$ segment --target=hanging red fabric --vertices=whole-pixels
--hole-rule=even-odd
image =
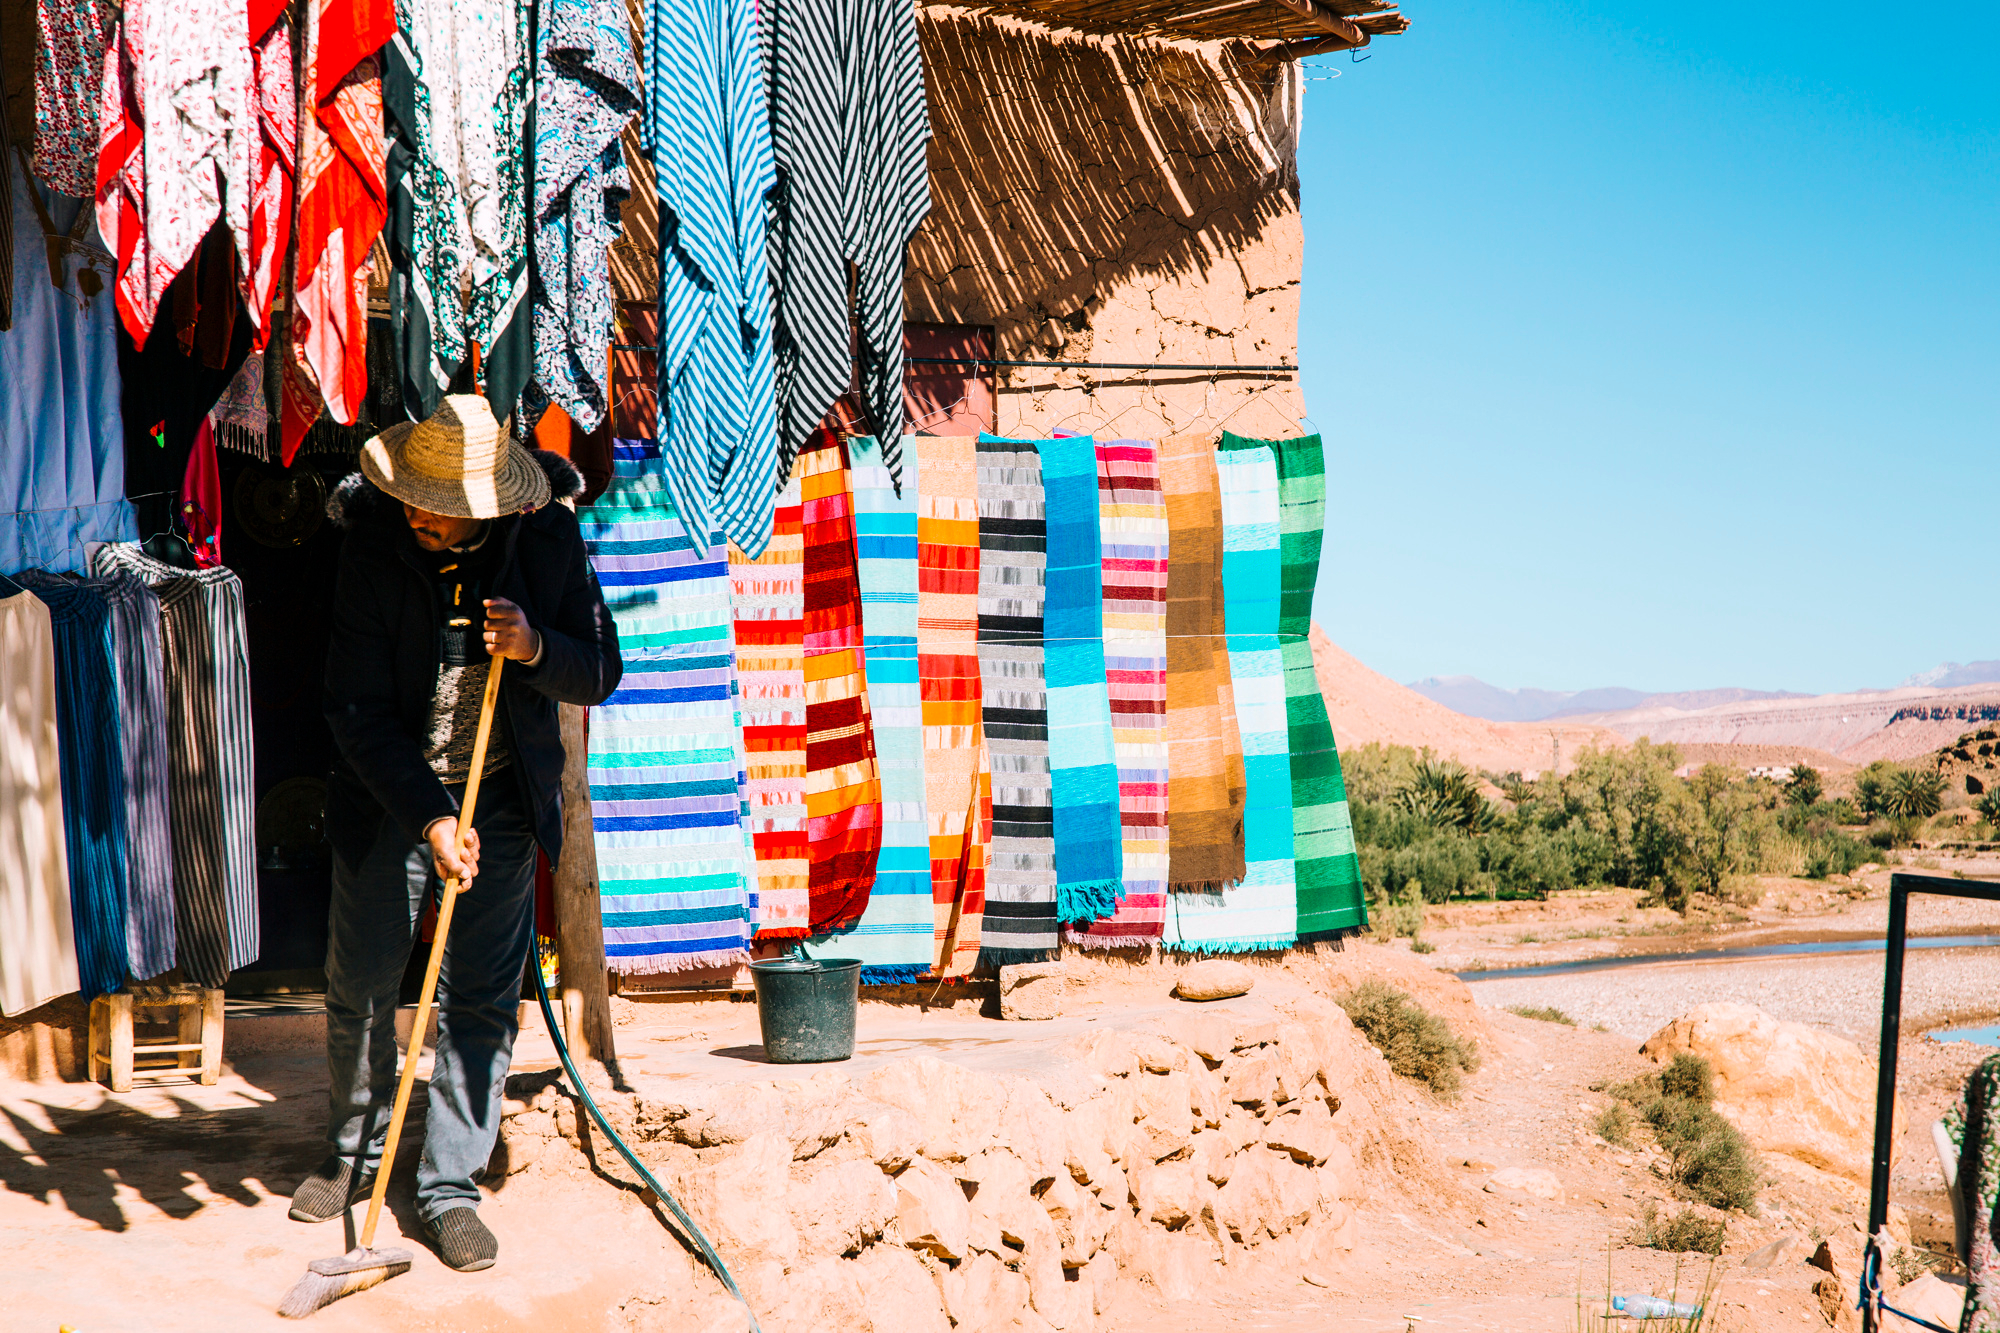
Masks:
[[[220,531],[222,509],[220,477],[214,434],[209,420],[204,418],[197,430],[184,475],[179,508],[183,526],[197,565],[204,569],[221,566]]]
[[[252,164],[250,247],[241,267],[243,300],[254,324],[253,350],[263,351],[270,342],[273,300],[284,272],[284,263],[291,236],[296,155],[298,92],[294,77],[290,25],[282,21],[288,0],[248,0],[248,23],[253,71],[251,91],[255,106],[259,135]]]

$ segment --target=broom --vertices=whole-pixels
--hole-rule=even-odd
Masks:
[[[461,887],[454,877],[443,884],[434,931],[434,938],[412,1032],[412,1045],[405,1058],[384,1149],[357,1247],[341,1256],[313,1261],[304,1277],[288,1292],[277,1313],[286,1318],[303,1318],[348,1295],[370,1288],[409,1270],[414,1258],[413,1251],[399,1247],[372,1248],[414,1081],[419,1045],[427,1028],[456,897]],[[458,827],[457,853],[463,854],[466,831],[472,827],[504,659],[491,657]]]

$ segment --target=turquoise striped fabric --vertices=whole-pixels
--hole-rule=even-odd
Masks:
[[[866,677],[873,722],[884,822],[876,875],[866,910],[857,925],[827,942],[826,948],[863,960],[863,984],[893,984],[913,981],[930,970],[933,927],[930,851],[923,763],[923,736],[917,655],[917,465],[914,444],[906,441],[901,451],[905,471],[900,499],[879,441],[862,435],[848,441],[857,548]]]
[[[1291,769],[1285,674],[1278,636],[1281,583],[1279,483],[1273,450],[1260,446],[1220,450],[1216,456],[1223,518],[1223,581],[1228,651],[1247,785],[1244,831],[1246,874],[1241,884],[1219,894],[1172,894],[1166,942],[1170,948],[1194,952],[1238,952],[1289,947],[1296,939],[1297,921]]]
[[[1049,742],[1057,874],[1057,918],[1064,922],[1086,922],[1115,913],[1123,889],[1123,845],[1119,807],[1119,778],[1113,740],[1103,637],[1103,583],[1096,445],[1090,436],[1068,435],[1034,443],[1041,456],[1046,509],[1047,561],[1044,627]]]
[[[776,180],[754,0],[649,0],[644,48],[649,112],[646,135],[657,179],[662,247],[658,365],[661,450],[666,494],[694,531],[719,530],[753,559],[762,554],[770,538],[778,474],[772,314],[766,246],[766,198]]]
[[[621,973],[644,974],[747,963],[754,908],[743,818],[744,765],[735,675],[734,626],[726,545],[720,535],[695,551],[661,481],[659,446],[651,441],[616,440],[613,481],[598,502],[578,512],[587,550],[618,629],[624,670],[619,689],[589,714],[588,766],[608,965]]]

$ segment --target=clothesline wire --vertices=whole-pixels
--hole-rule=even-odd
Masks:
[[[969,365],[974,366],[1055,369],[1080,369],[1216,373],[1295,373],[1301,368],[1295,364],[1281,363],[1262,364],[1246,363],[1120,363],[960,357],[930,357],[905,355],[904,364]],[[613,345],[612,351],[652,354],[657,353],[657,347],[650,345]]]
[[[20,517],[38,514],[77,511],[126,503],[141,500],[176,495],[178,491],[165,490],[122,497],[118,499],[70,505],[63,505],[41,508],[0,511],[0,517]]]

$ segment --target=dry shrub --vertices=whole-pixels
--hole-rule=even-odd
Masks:
[[[1480,1062],[1476,1046],[1456,1034],[1445,1019],[1417,1004],[1407,993],[1372,978],[1336,998],[1359,1030],[1381,1051],[1395,1073],[1427,1085],[1433,1094],[1448,1101],[1456,1098],[1462,1085],[1461,1071],[1476,1071]]]

